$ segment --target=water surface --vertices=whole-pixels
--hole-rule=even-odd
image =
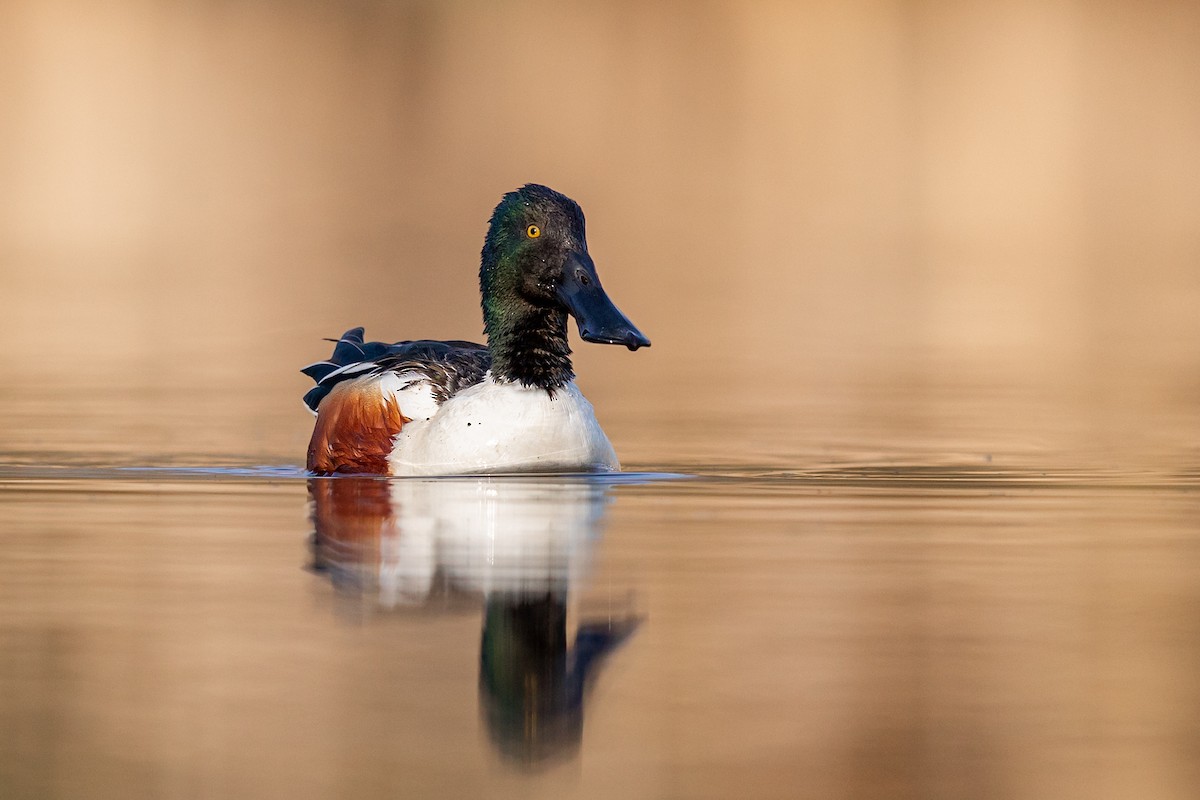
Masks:
[[[1200,612],[1200,479],[1195,472],[1050,471],[1013,466],[858,463],[792,469],[685,466],[616,476],[414,480],[309,479],[295,466],[152,468],[11,465],[0,476],[3,529],[0,641],[0,781],[4,797],[418,797],[422,796],[575,797],[1185,797],[1197,782]]]

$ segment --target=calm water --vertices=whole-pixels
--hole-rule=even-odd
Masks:
[[[1011,456],[867,457],[849,447],[793,467],[639,463],[623,476],[416,480],[309,479],[294,465],[200,463],[196,468],[122,463],[100,450],[37,466],[29,454],[8,453],[0,479],[0,609],[0,797],[303,797],[1191,797],[1200,781],[1200,472],[1189,466],[1052,468]]]

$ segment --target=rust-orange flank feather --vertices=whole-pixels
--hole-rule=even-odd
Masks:
[[[307,453],[307,468],[318,474],[365,474],[388,475],[388,458],[395,436],[410,419],[403,415],[394,397],[384,395],[376,377],[342,382],[336,385],[320,403],[317,420]]]

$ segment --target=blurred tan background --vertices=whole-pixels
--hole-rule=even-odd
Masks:
[[[951,418],[967,450],[1042,437],[1087,416],[1076,442],[1111,437],[1196,452],[1200,385],[1200,5],[1189,2],[766,3],[199,2],[8,0],[0,9],[0,405],[0,434],[12,450],[139,447],[198,453],[238,449],[170,431],[185,413],[262,455],[299,459],[310,420],[297,405],[306,381],[295,369],[327,354],[321,339],[360,323],[379,339],[480,336],[476,270],[486,219],[502,192],[534,180],[578,199],[588,215],[590,248],[612,297],[655,342],[649,352],[578,346],[580,380],[623,451],[653,463],[680,415],[707,408],[788,428],[790,408],[830,430],[851,413],[895,431],[942,431]],[[730,434],[696,423],[688,456],[720,455]],[[122,404],[147,394],[175,398],[148,409]],[[632,420],[653,421],[654,436],[633,436]],[[1040,417],[1028,410],[1034,401],[1056,409]],[[30,423],[53,407],[57,422]]]

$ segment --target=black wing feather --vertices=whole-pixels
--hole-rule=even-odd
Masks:
[[[336,384],[344,380],[388,372],[417,372],[429,383],[439,404],[461,390],[482,380],[491,365],[491,355],[485,345],[457,340],[448,341],[418,340],[389,343],[364,341],[364,328],[358,327],[347,331],[336,343],[330,359],[306,366],[301,371],[318,384],[304,395],[304,403],[315,413],[321,401]]]

